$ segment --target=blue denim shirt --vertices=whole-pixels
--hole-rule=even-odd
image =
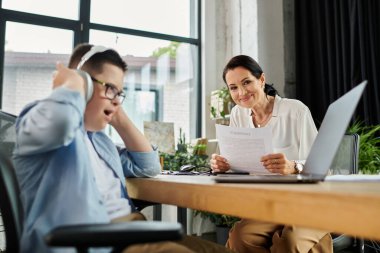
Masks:
[[[96,184],[87,149],[84,139],[86,133],[84,127],[83,117],[85,108],[85,102],[81,95],[77,92],[62,87],[55,89],[47,99],[34,102],[25,107],[18,118],[16,125],[17,136],[13,159],[20,188],[24,214],[24,223],[20,245],[22,253],[41,252],[77,252],[72,248],[48,248],[44,242],[44,236],[53,228],[61,225],[95,223],[106,223],[110,221]],[[151,177],[157,175],[160,171],[160,166],[157,151],[147,152],[131,152],[125,149],[117,149],[111,140],[102,132],[94,132],[89,134],[90,139],[99,155],[121,180],[124,197],[128,198],[125,186],[125,177]]]

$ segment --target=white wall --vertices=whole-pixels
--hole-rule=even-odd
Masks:
[[[276,89],[279,91],[280,95],[283,95],[285,79],[284,72],[284,50],[283,15],[283,9],[282,0],[257,0],[258,18],[258,42],[258,61],[266,75],[267,83],[273,83]]]
[[[263,69],[269,83],[274,83],[277,90],[283,95],[284,85],[285,80],[284,73],[284,47],[283,24],[283,9],[282,0],[203,0],[202,3],[202,64],[203,104],[203,116],[202,136],[206,137],[210,139],[215,138],[215,122],[209,119],[209,111],[210,95],[211,91],[220,88],[224,85],[222,78],[222,72],[225,65],[232,56],[239,54],[245,54],[249,55],[257,60]]]

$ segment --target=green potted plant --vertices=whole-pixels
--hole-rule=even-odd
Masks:
[[[179,128],[179,136],[177,146],[177,151],[183,153],[187,153],[187,147],[185,133],[182,133],[182,128]]]
[[[353,125],[349,127],[348,132],[351,133],[355,133],[359,134],[360,138],[359,143],[359,173],[364,174],[380,174],[380,125],[373,125],[367,126],[362,122],[356,121]],[[364,249],[365,251],[373,249],[373,245],[379,244],[379,241],[364,240]]]
[[[191,164],[196,166],[197,167],[207,166],[208,164],[208,156],[206,155],[201,155],[189,153],[180,152],[177,150],[174,154],[170,154],[161,152],[160,155],[163,159],[163,170],[176,171],[178,171],[181,166],[187,164]]]
[[[197,167],[203,167],[208,166],[208,157],[205,152],[207,146],[204,142],[200,142],[193,146],[187,143],[186,144],[186,140],[185,133],[183,133],[181,127],[179,131],[180,132],[180,136],[177,144],[177,148],[174,154],[164,153],[166,152],[160,152],[160,156],[163,161],[163,170],[178,171],[181,166],[187,164],[191,164]]]
[[[360,135],[359,150],[359,172],[363,174],[380,174],[380,125],[365,126],[363,122],[356,121],[347,131],[351,133],[356,133]]]
[[[211,94],[210,114],[212,119],[216,119],[220,118],[225,119],[227,115],[229,115],[230,111],[234,104],[230,95],[228,88],[224,86],[223,88],[213,91]]]

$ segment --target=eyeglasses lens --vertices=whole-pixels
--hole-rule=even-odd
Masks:
[[[105,95],[107,98],[112,100],[116,98],[117,98],[118,102],[121,103],[124,101],[125,97],[126,96],[122,93],[119,94],[118,90],[115,88],[111,86],[106,86]]]

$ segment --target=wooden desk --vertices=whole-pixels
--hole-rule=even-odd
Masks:
[[[344,233],[369,239],[380,240],[380,182],[324,182],[316,184],[218,184],[213,181],[212,176],[177,176],[161,175],[156,178],[149,179],[145,178],[127,179],[127,187],[129,195],[133,198],[207,211],[272,222],[282,224],[290,224],[340,233]]]

